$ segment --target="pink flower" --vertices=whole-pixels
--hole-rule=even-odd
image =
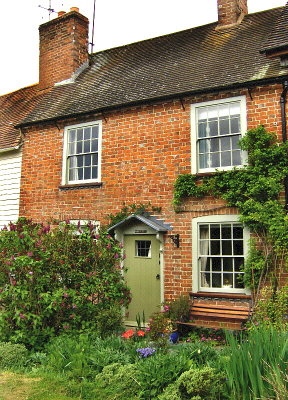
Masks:
[[[69,329],[69,325],[63,325],[63,327],[65,330]]]
[[[32,257],[33,256],[33,252],[29,252],[28,251],[27,256]]]
[[[34,272],[30,271],[27,273],[31,276],[34,274],[32,273]]]
[[[119,257],[118,253],[115,253],[114,258],[116,259],[120,258]]]

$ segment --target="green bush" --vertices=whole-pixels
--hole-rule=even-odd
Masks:
[[[118,329],[120,321],[120,308],[128,305],[130,298],[130,293],[124,281],[120,265],[122,249],[111,237],[104,232],[95,235],[93,225],[89,224],[83,230],[67,223],[57,226],[50,230],[50,226],[44,226],[21,218],[16,224],[10,224],[9,229],[2,231],[0,235],[0,280],[2,289],[0,291],[0,339],[7,341],[23,343],[29,347],[40,348],[53,336],[63,332],[95,331],[99,330],[102,335],[108,330],[110,335],[112,329]]]
[[[20,344],[15,344],[8,342],[1,342],[0,345],[0,368],[5,369],[13,368],[18,367],[23,367],[25,364],[28,358],[28,351],[24,345]]]
[[[180,400],[184,399],[197,400],[214,400],[218,399],[221,394],[223,386],[223,377],[216,369],[209,367],[204,367],[200,369],[195,369],[193,368],[189,370],[184,372],[177,380],[174,384],[169,385],[162,395],[159,396],[159,400]]]
[[[134,364],[122,365],[118,363],[114,363],[104,367],[102,372],[98,375],[96,377],[95,381],[96,387],[93,393],[95,399],[116,400],[139,399],[138,395],[140,388],[140,384],[138,383],[138,379],[139,375],[136,368]]]

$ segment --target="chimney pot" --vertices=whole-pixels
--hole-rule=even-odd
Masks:
[[[58,13],[58,17],[59,17],[65,14],[67,12],[63,11],[59,11]]]
[[[79,13],[79,8],[77,7],[72,7],[71,6],[70,11],[74,11]]]

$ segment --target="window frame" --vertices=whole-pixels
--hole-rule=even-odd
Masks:
[[[192,289],[194,293],[203,292],[216,293],[244,294],[250,294],[250,290],[246,288],[229,288],[221,287],[216,288],[202,287],[200,285],[201,279],[200,275],[199,262],[199,241],[198,239],[199,225],[207,224],[228,223],[239,223],[239,215],[210,215],[206,216],[197,217],[192,219]],[[248,247],[250,236],[249,229],[243,226],[243,248],[244,260],[247,256],[248,252]]]
[[[85,184],[101,182],[101,174],[102,152],[102,121],[100,120],[93,121],[66,126],[64,129],[63,157],[62,164],[62,180],[61,184],[64,185]],[[91,126],[95,126],[96,124],[98,127],[98,175],[96,179],[69,180],[69,176],[68,159],[69,156],[68,151],[68,137],[70,129],[76,129],[83,128]]]
[[[235,167],[240,168],[247,163],[247,154],[245,151],[241,151],[242,165],[212,168],[202,168],[198,167],[199,156],[197,148],[198,146],[198,142],[197,111],[199,108],[213,106],[222,104],[240,102],[240,130],[241,138],[246,133],[247,129],[247,119],[246,96],[245,95],[241,96],[230,97],[225,99],[221,99],[209,101],[196,103],[191,105],[191,160],[192,160],[191,164],[192,174],[203,173],[215,172],[217,170],[221,171],[230,170]],[[221,136],[225,137],[226,135]]]

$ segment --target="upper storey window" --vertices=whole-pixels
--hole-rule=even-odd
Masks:
[[[217,169],[224,170],[243,165],[245,157],[239,146],[239,138],[247,131],[246,114],[246,103],[245,96],[242,96],[223,100],[211,101],[203,103],[198,103],[192,106],[192,161],[193,159],[192,170],[193,173],[202,172],[212,172]]]
[[[101,177],[101,121],[97,121],[65,127],[65,138],[63,164],[63,177],[62,184],[75,184],[85,182],[99,182]]]

